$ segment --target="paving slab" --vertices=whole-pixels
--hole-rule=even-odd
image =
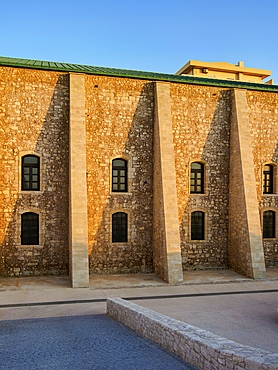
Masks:
[[[173,298],[146,300],[136,300],[134,303],[189,324],[195,326],[239,343],[250,346],[273,352],[278,354],[278,316],[277,312],[278,300],[278,292],[272,293],[267,292],[263,293],[251,293],[247,291],[247,294],[239,294],[208,296],[201,296],[177,298]]]

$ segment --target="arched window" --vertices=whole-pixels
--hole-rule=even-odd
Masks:
[[[205,216],[204,212],[200,211],[196,211],[191,213],[191,240],[203,240],[205,239],[204,226]]]
[[[36,156],[32,155],[27,155],[22,157],[22,177],[21,186],[22,190],[37,191],[41,190],[40,189],[40,158]]]
[[[190,185],[190,193],[195,194],[204,194],[204,164],[198,162],[195,162],[191,163]]]
[[[265,211],[263,214],[263,238],[275,238],[276,236],[276,221],[275,212],[270,210],[271,211]]]
[[[117,212],[112,215],[112,242],[128,242],[127,233],[128,216],[126,213],[122,212]]]
[[[127,192],[127,161],[123,159],[114,159],[112,162],[112,191],[115,192]]]
[[[39,215],[35,213],[31,212],[27,212],[21,215],[21,245],[38,245],[39,243]]]
[[[266,164],[263,168],[263,194],[273,194],[273,188],[274,190],[273,181],[273,166],[270,164]]]

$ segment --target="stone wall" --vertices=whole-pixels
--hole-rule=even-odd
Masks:
[[[175,158],[175,167],[176,171],[180,229],[180,239],[182,254],[183,270],[191,269],[222,268],[227,267],[228,239],[228,201],[229,169],[230,91],[222,88],[195,86],[176,84],[172,84],[170,88]],[[195,161],[199,161],[205,164],[205,194],[189,194],[190,163]],[[196,210],[205,211],[205,240],[198,242],[190,240],[190,213]]]
[[[62,274],[68,272],[68,110],[69,96],[68,75],[62,73],[34,70],[0,67],[0,157],[1,161],[0,178],[0,275],[11,276],[34,274]],[[35,154],[41,157],[41,186],[40,191],[21,191],[21,156],[27,154]],[[21,213],[30,211],[40,214],[40,245],[32,246],[21,245]]]
[[[0,157],[1,161],[0,178],[0,275],[49,274],[68,273],[69,189],[69,78],[68,73],[0,67]],[[86,159],[89,263],[91,274],[153,271],[153,209],[154,117],[154,83],[137,79],[84,75],[85,89]],[[169,83],[174,153],[181,253],[183,269],[228,268],[229,163],[231,91],[226,88]],[[266,209],[278,210],[278,155],[277,146],[278,94],[247,90],[247,98],[258,202],[261,213]],[[21,155],[34,154],[41,158],[41,190],[37,192],[21,191]],[[22,246],[20,238],[21,228],[21,214],[28,211],[40,213],[40,242],[38,246]],[[112,160],[121,157],[128,161],[128,193],[111,192]],[[205,167],[205,193],[201,195],[189,194],[190,163],[194,161],[202,162]],[[112,243],[112,216],[113,212],[126,212],[128,216],[128,243]],[[192,241],[190,233],[190,213],[198,210],[205,212],[205,241]],[[275,195],[262,196],[262,170],[264,162],[275,164]],[[266,266],[278,266],[278,239],[263,241]]]
[[[119,298],[107,299],[107,314],[114,319],[119,321],[133,330],[151,340],[184,359],[184,360],[202,370],[253,370],[257,369],[262,370],[273,370],[278,369],[278,354],[243,345],[174,319]]]
[[[154,108],[153,83],[138,80],[93,76],[86,75],[85,80],[86,112],[87,180],[88,208],[88,223],[90,266],[90,274],[137,272],[152,272],[152,253],[153,243],[152,239],[153,175],[153,112]],[[111,193],[112,159],[121,157],[128,161],[128,193]],[[112,212],[122,211],[128,213],[128,243],[112,243],[111,226]]]
[[[277,175],[277,168],[275,168],[274,176],[275,194],[271,195],[263,195],[262,184],[262,175],[263,165],[266,163],[278,164],[278,148],[277,144],[278,132],[278,95],[273,93],[252,91],[247,91],[247,102],[249,110],[249,117],[255,173],[256,183],[258,202],[261,214],[261,228],[262,226],[262,213],[266,210],[272,210],[277,212],[278,208]],[[276,234],[276,239],[271,240],[269,239],[263,241],[265,261],[267,267],[278,266],[278,245],[277,232]]]

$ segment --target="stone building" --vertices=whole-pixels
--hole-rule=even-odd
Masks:
[[[261,82],[271,72],[243,67],[242,61],[237,67],[224,63],[204,63],[191,61],[175,75],[133,71],[59,63],[7,58],[0,59],[0,210],[0,276],[9,276],[69,274],[73,287],[88,286],[89,274],[152,272],[171,284],[182,282],[182,270],[230,268],[244,275],[257,279],[265,277],[265,267],[278,266],[277,216],[278,204],[277,164],[278,160],[278,86]]]

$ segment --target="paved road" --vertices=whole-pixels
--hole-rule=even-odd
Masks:
[[[192,370],[196,368],[188,364],[183,360],[143,337],[139,336],[134,332],[115,321],[104,315],[91,315],[87,316],[61,317],[41,319],[9,320],[0,322],[0,369],[11,370],[56,369],[79,370],[86,369],[109,370],[129,369],[136,370],[172,370]]]

